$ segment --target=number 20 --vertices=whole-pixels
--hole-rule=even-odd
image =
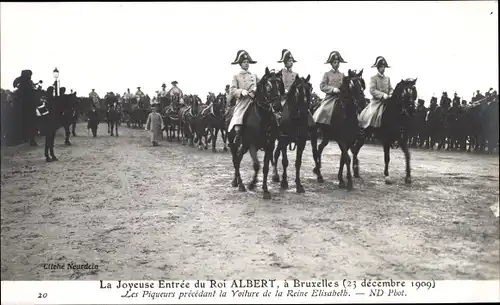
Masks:
[[[38,298],[46,298],[47,297],[47,293],[39,293],[38,296]]]

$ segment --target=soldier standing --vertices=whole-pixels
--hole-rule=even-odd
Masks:
[[[87,115],[88,119],[87,129],[91,129],[94,139],[97,135],[97,131],[99,123],[99,117],[95,105],[92,105],[92,108]]]

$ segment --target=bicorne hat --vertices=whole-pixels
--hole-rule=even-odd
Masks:
[[[289,59],[292,59],[293,62],[297,62],[294,58],[290,51],[286,49],[283,49],[281,59],[277,62],[279,63],[286,62],[284,63],[288,62]]]
[[[244,60],[248,60],[250,64],[256,64],[257,62],[252,60],[252,59],[248,52],[244,50],[239,50],[237,53],[235,60],[231,63],[232,65],[239,64]]]
[[[383,56],[378,56],[376,59],[376,60],[373,66],[372,65],[372,69],[374,67],[379,68],[377,67],[383,66],[387,68],[390,68],[387,62]]]
[[[338,51],[332,51],[330,54],[328,59],[325,64],[330,64],[334,61],[337,60],[341,63],[347,63],[342,57]]]

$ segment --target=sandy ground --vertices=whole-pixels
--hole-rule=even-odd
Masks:
[[[72,139],[73,146],[64,146],[61,132],[56,139],[56,154],[61,161],[47,164],[44,160],[42,147],[34,148],[22,146],[2,150],[1,213],[1,280],[126,279],[163,279],[298,278],[359,278],[363,277],[405,279],[499,279],[499,221],[489,208],[499,197],[498,155],[493,156],[439,151],[412,150],[413,186],[404,186],[404,159],[400,150],[391,151],[391,176],[397,183],[386,186],[383,177],[383,153],[381,147],[365,146],[360,156],[362,178],[355,180],[354,190],[350,192],[338,188],[336,179],[339,157],[338,145],[332,143],[325,149],[323,171],[326,182],[318,185],[312,172],[313,162],[309,145],[305,154],[302,174],[306,194],[295,194],[294,155],[290,155],[289,191],[279,191],[279,184],[269,182],[273,200],[263,201],[260,186],[253,192],[241,193],[231,187],[233,172],[230,154],[222,152],[201,151],[174,143],[162,142],[160,147],[151,147],[146,131],[121,127],[119,138],[108,136],[105,125],[100,125],[97,138],[89,137],[84,124],[79,124],[77,132],[80,136]],[[65,263],[98,264],[98,270],[45,270],[43,263]],[[246,183],[253,173],[249,155],[243,158],[242,174]]]

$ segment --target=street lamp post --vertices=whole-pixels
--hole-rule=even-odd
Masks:
[[[55,79],[54,84],[54,88],[55,96],[58,96],[59,94],[58,86],[58,82],[59,72],[57,68],[55,68],[53,72],[53,75]]]

